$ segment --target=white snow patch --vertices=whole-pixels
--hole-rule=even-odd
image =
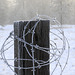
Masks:
[[[67,66],[64,71],[63,74],[64,75],[75,75],[75,25],[63,25],[63,29],[65,33],[65,35],[67,38],[70,44],[70,55],[69,60]],[[8,36],[9,34],[13,29],[13,25],[8,25],[6,26],[2,27],[4,26],[0,26],[0,50],[1,48],[1,47],[4,41]],[[14,75],[12,71],[10,69],[3,61],[4,60],[0,60],[0,75]],[[12,57],[13,58],[14,53],[13,55],[12,51],[8,51],[7,56],[8,57]],[[60,71],[59,69],[58,72],[54,75],[59,75],[59,71]],[[12,64],[14,63],[10,61],[11,65]],[[65,55],[67,53],[64,53],[64,57]],[[54,37],[53,36],[53,38],[54,38]],[[64,58],[64,60],[65,60],[65,59]],[[63,62],[62,63],[63,65]],[[51,64],[51,66],[52,66],[52,65]]]

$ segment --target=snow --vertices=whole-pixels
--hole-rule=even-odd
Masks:
[[[66,70],[64,70],[62,75],[75,75],[75,61],[74,63],[75,59],[75,25],[63,25],[63,29],[65,33],[65,35],[67,38],[70,45],[70,51],[68,63],[65,69]],[[62,60],[61,58],[62,62],[61,60],[61,66],[63,64],[66,59],[66,57],[67,51],[64,51],[66,52],[62,55],[64,56]],[[60,75],[60,68],[56,69],[58,70],[52,75]],[[51,66],[53,67],[56,63],[53,63]],[[58,40],[59,46],[61,45],[59,41]],[[52,38],[54,38],[53,35]],[[56,33],[57,33],[57,32],[56,31]]]
[[[13,25],[7,25],[5,26],[0,26],[0,50],[1,48],[3,43],[8,36],[9,34],[13,29]],[[4,62],[3,60],[0,60],[0,75],[14,75],[12,71],[10,69]],[[11,57],[11,55],[13,59],[13,54],[14,56],[13,51],[8,51],[8,54],[7,52],[6,56]],[[13,65],[13,61],[11,64]],[[1,55],[0,57],[1,59]]]
[[[63,73],[63,75],[75,75],[75,61],[74,63],[75,59],[75,25],[63,25],[63,29],[65,33],[65,35],[67,38],[69,42],[70,46],[70,54],[68,63]],[[9,34],[13,29],[13,25],[8,25],[4,26],[0,26],[0,50],[1,48],[1,47],[4,41],[8,36]],[[13,73],[10,69],[4,62],[3,60],[0,60],[0,75],[15,75]],[[6,56],[9,57],[13,58],[13,54],[14,56],[13,51],[7,51]],[[54,75],[60,75],[59,72],[61,70],[57,70],[59,71]],[[64,53],[64,60],[65,60],[66,53]],[[13,62],[9,62],[9,63],[13,65]],[[64,64],[62,63],[64,62],[63,60],[61,64]],[[53,38],[54,38],[54,37],[53,36]],[[1,57],[1,56],[0,55],[0,57]],[[54,64],[55,64],[55,63],[54,62]]]
[[[70,46],[70,54],[68,64],[66,68],[63,73],[63,75],[75,75],[75,61],[74,63],[75,59],[75,25],[67,25],[68,28],[64,28],[65,35],[68,39]]]

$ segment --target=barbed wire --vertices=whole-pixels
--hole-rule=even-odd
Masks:
[[[1,50],[1,59],[4,60],[4,61],[13,72],[17,75],[18,74],[14,71],[14,67],[16,69],[22,70],[20,69],[32,69],[33,73],[33,75],[35,75],[36,68],[40,69],[41,67],[49,65],[51,66],[50,69],[50,75],[54,75],[55,71],[59,69],[57,69],[59,66],[61,71],[59,75],[62,75],[65,68],[68,62],[69,56],[69,51],[70,47],[67,39],[64,34],[63,28],[60,22],[55,19],[57,18],[52,18],[46,15],[39,15],[33,18],[29,21],[28,22],[25,26],[24,29],[22,38],[21,38],[16,35],[14,35],[14,31],[11,32],[3,44]],[[35,31],[37,26],[40,21],[41,20],[50,20],[50,31],[49,36],[50,34],[50,42],[49,40],[50,44],[50,48],[47,48],[39,46],[38,44],[34,45],[34,37]],[[6,57],[6,52],[10,50],[14,50],[14,40],[18,40],[18,41],[23,43],[24,45],[24,47],[31,59],[24,59],[20,58],[20,56],[14,58],[14,56],[11,60],[11,57],[9,58]],[[43,60],[37,60],[34,55],[35,53],[33,52],[35,52],[34,48],[38,50],[42,51],[48,54],[50,57],[49,59],[45,61]],[[20,62],[21,60],[30,61],[34,62],[33,63],[33,66],[31,67],[22,67],[20,66]],[[27,27],[31,21],[34,21],[32,20],[37,20],[36,22],[31,29],[30,29],[26,32]],[[26,41],[26,37],[28,34],[32,34],[31,39],[32,37],[31,41],[33,42],[29,43]],[[17,67],[13,65],[9,64],[9,61],[14,61],[12,62],[17,61],[18,61],[18,67]],[[66,58],[64,65],[65,66],[61,65],[62,60],[60,59],[65,59],[61,56],[64,56],[64,53],[66,53],[66,57],[65,55]],[[27,45],[31,47],[31,54],[29,51],[27,47]],[[37,63],[37,66],[35,66],[35,63]],[[18,53],[20,54],[20,49]]]

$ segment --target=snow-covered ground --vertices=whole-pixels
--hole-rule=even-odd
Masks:
[[[7,25],[5,26],[0,26],[0,50],[1,48],[3,43],[8,36],[9,34],[13,29],[13,25]],[[3,60],[0,60],[0,75],[14,75],[12,71],[10,69],[4,62]],[[12,50],[9,51],[8,50],[6,56],[13,58],[14,55]],[[12,63],[11,63],[12,65],[14,64]],[[0,57],[1,59],[1,55]]]
[[[75,61],[74,63],[75,59],[75,25],[68,25],[64,26],[64,29],[65,35],[67,38],[69,42],[70,46],[70,52],[68,64],[63,73],[63,75],[75,75]]]
[[[65,33],[65,35],[67,38],[69,42],[70,46],[70,54],[68,63],[63,73],[63,75],[75,75],[75,61],[74,63],[75,59],[75,25],[63,25],[63,29]],[[4,26],[0,26],[0,50],[1,48],[1,47],[4,41],[8,36],[9,34],[13,29],[13,25],[8,25]],[[0,75],[15,75],[13,73],[9,68],[3,61],[4,60],[0,60]],[[12,55],[12,59],[14,54],[13,55],[12,51],[8,51],[8,52],[7,56],[11,57]],[[58,73],[55,75],[59,75],[59,71]],[[65,55],[64,54],[64,56],[65,56]],[[0,55],[0,57],[1,57],[1,56]],[[65,60],[65,59],[64,58],[64,60]]]

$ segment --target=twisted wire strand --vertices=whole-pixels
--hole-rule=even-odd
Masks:
[[[51,72],[50,75],[54,75],[55,72],[58,66],[59,66],[61,71],[60,74],[61,75],[62,75],[65,68],[68,62],[69,56],[69,50],[70,48],[69,43],[67,39],[64,34],[64,32],[62,28],[62,26],[59,21],[56,20],[56,18],[52,18],[46,15],[41,15],[37,16],[33,18],[29,21],[28,22],[25,26],[24,28],[23,35],[23,39],[18,37],[19,36],[14,35],[14,31],[11,32],[3,44],[1,50],[1,59],[4,60],[4,61],[13,72],[17,75],[17,73],[15,73],[14,68],[17,69],[32,69],[33,73],[33,75],[35,75],[35,71],[37,71],[34,69],[38,68],[40,69],[41,67],[49,65],[51,66],[54,62],[56,63],[54,68],[53,70],[51,69],[53,71],[49,71]],[[36,45],[33,44],[34,40],[33,41],[34,37],[33,39],[35,32],[35,30],[37,26],[41,19],[42,20],[48,20],[46,19],[50,20],[50,35],[51,36],[57,37],[62,44],[61,45],[61,46],[57,44],[57,42],[51,37],[50,38],[50,42],[49,40],[50,44],[50,48],[40,47],[40,46],[36,44]],[[15,45],[10,43],[14,41],[14,40],[18,40],[18,41],[23,43],[25,48],[25,49],[30,57],[32,59],[23,59],[18,56],[18,58],[12,58],[14,59],[10,58],[11,59],[6,58],[5,53],[6,52],[9,50],[10,50],[11,47],[13,47],[13,45]],[[37,60],[34,55],[35,54],[34,51],[34,47],[37,51],[38,50],[42,51],[48,54],[49,56],[50,54],[50,58],[47,60],[46,61],[42,60]],[[27,61],[31,61],[33,62],[33,66],[31,67],[21,67],[20,65],[20,61],[24,61],[23,60]],[[66,61],[64,66],[63,68],[60,61],[63,55],[63,53],[67,50],[68,52],[66,57],[68,58],[64,61]],[[38,19],[39,16],[39,20],[37,20],[37,21],[31,29],[29,29],[26,33],[26,30],[30,22],[34,20]],[[32,41],[33,42],[29,43],[25,40],[25,38],[28,34],[32,34],[31,38]],[[18,67],[15,66],[8,63],[10,62],[7,61],[19,61],[18,63]],[[30,53],[27,47],[27,45],[31,47],[31,49],[32,53]],[[51,23],[55,23],[55,25],[52,25]],[[35,63],[37,63],[37,66],[35,66]],[[54,27],[56,25],[58,28]],[[54,32],[55,29],[57,32]],[[8,46],[9,44],[10,46]],[[7,49],[6,47],[7,45]],[[61,34],[58,34],[59,33]]]

